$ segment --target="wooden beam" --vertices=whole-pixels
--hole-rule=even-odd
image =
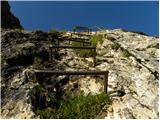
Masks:
[[[82,46],[84,47],[80,46],[51,46],[49,47],[54,49],[55,48],[61,48],[74,49],[96,49],[96,47],[90,46]]]
[[[96,65],[96,49],[93,49],[94,53],[93,51],[93,56],[94,68]]]
[[[43,74],[58,75],[104,75],[108,74],[108,71],[59,71],[45,70],[34,70],[36,74]]]
[[[34,70],[35,72],[35,80],[39,78],[38,77],[41,75],[39,74],[55,75],[68,75],[66,76],[75,75],[93,75],[91,76],[96,75],[104,75],[104,92],[107,93],[108,91],[108,73],[110,72],[106,71],[52,71],[38,70]]]
[[[78,33],[75,32],[72,34],[82,36],[86,36],[90,37],[92,35],[83,33],[76,32]]]
[[[91,45],[91,42],[89,42],[89,39],[75,38],[60,38],[60,40],[58,39],[59,41],[63,41],[63,42],[65,41],[69,41],[70,44],[70,40],[71,41],[77,42],[84,43]]]
[[[57,49],[58,51],[58,48],[62,48],[71,49],[90,49],[94,51],[93,54],[93,60],[94,64],[93,65],[95,68],[96,64],[96,47],[86,46],[50,46],[50,48],[48,49],[55,49],[56,50]],[[52,54],[52,51],[50,50],[50,53],[49,53],[51,58]],[[52,59],[52,57],[51,59],[50,57],[50,62],[54,61]],[[57,51],[55,51],[55,52],[56,52]]]

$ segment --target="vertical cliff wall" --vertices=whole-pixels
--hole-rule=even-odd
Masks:
[[[1,1],[1,28],[11,28],[9,29],[21,28],[22,29],[23,28],[20,23],[19,19],[12,14],[10,10],[10,4],[9,6],[8,1]]]

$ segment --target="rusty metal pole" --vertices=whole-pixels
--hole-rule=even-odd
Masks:
[[[95,51],[93,52],[93,56],[94,68],[96,65],[96,48],[92,51]]]
[[[108,92],[108,70],[104,76],[104,91],[107,95]]]

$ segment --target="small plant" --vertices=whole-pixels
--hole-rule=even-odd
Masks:
[[[24,31],[24,30],[20,28],[17,28],[14,30],[20,33]]]
[[[61,37],[61,32],[55,29],[51,29],[48,33],[49,33],[53,34],[57,39],[60,35]]]
[[[127,49],[124,49],[122,52],[123,57],[129,58],[131,55]]]
[[[91,36],[90,41],[92,46],[96,46],[98,42],[102,43],[103,41],[103,35],[93,35],[95,36]]]
[[[116,43],[115,43],[111,45],[111,48],[115,50],[118,50],[120,48],[120,44]]]
[[[40,115],[41,118],[56,119],[60,118],[61,119],[83,119],[95,118],[97,114],[101,112],[102,111],[106,111],[111,101],[108,95],[104,93],[101,93],[103,94],[88,96],[84,96],[82,95],[78,96],[70,95],[68,99],[66,100],[62,100],[61,99],[59,108],[49,108],[41,110],[37,110],[36,113],[36,114]]]
[[[94,51],[93,50],[83,49],[74,49],[74,50],[76,53],[77,54],[81,57],[91,57],[92,56]],[[82,46],[83,43],[78,42],[74,42],[73,40],[72,45],[73,46]]]
[[[82,49],[84,50],[80,49],[75,49],[74,51],[81,57],[91,57],[93,55],[94,51],[92,50],[88,50]],[[103,41],[103,36],[101,35],[95,35],[91,37],[89,41],[90,43],[91,41],[91,46],[96,46],[98,42],[102,43]],[[83,43],[76,42],[72,42],[72,46],[82,46]]]
[[[37,85],[35,88],[36,91],[39,92],[44,92],[46,90],[41,86],[43,85]]]
[[[34,57],[34,64],[39,64],[43,61],[42,60],[40,57]]]
[[[48,33],[50,33],[58,37],[66,33],[68,31],[64,29],[64,30],[51,29]]]

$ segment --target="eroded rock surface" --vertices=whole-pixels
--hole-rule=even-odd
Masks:
[[[109,93],[112,99],[112,103],[108,109],[107,114],[105,118],[124,119],[131,118],[142,119],[158,119],[159,114],[158,107],[159,96],[158,91],[159,87],[158,82],[159,73],[158,68],[159,58],[158,54],[159,48],[158,49],[159,42],[157,38],[131,32],[126,32],[120,29],[99,31],[96,34],[103,34],[104,38],[102,43],[97,43],[97,63],[96,67],[93,67],[93,61],[92,57],[81,58],[72,49],[58,49],[59,59],[53,59],[53,64],[48,64],[48,46],[55,43],[54,35],[38,31],[31,32],[11,30],[2,30],[2,58],[4,59],[2,65],[2,77],[1,81],[2,85],[2,110],[1,108],[2,118],[40,118],[34,114],[34,104],[40,105],[41,102],[45,103],[40,107],[50,107],[50,95],[56,100],[58,96],[66,99],[65,93],[69,91],[74,92],[82,92],[83,90],[84,95],[95,94],[101,93],[104,89],[103,82],[103,76],[49,76],[51,77],[43,76],[39,77],[39,81],[35,81],[34,76],[34,69],[51,70],[81,71],[96,70],[108,70],[109,74],[108,79],[109,83],[108,88]],[[38,64],[34,57],[38,57],[42,59]],[[39,99],[39,104],[33,101]],[[114,46],[118,43],[118,47]],[[37,92],[33,90],[41,90]],[[39,96],[37,98],[33,96]],[[56,106],[56,102],[53,106]]]
[[[80,58],[75,56],[78,56],[71,51],[73,50],[69,50],[64,57],[60,62],[66,65],[66,70],[109,70],[109,92],[112,97],[113,102],[109,109],[108,114],[105,118],[113,118],[118,119],[127,118],[148,119],[152,118],[153,119],[158,118],[159,114],[158,107],[159,105],[158,100],[159,96],[158,92],[159,86],[158,84],[159,74],[158,66],[159,62],[159,57],[158,53],[159,49],[159,42],[157,38],[153,37],[146,36],[141,34],[129,32],[125,32],[120,29],[115,30],[108,30],[99,32],[96,34],[103,34],[105,37],[102,43],[97,45],[97,64],[96,68],[92,67],[92,62],[93,64],[92,58]],[[77,84],[79,84],[80,89],[84,91],[85,94],[93,94],[98,93],[103,91],[103,84],[98,83],[94,86],[93,78],[88,78],[86,75],[86,78],[82,78],[83,82],[80,82],[81,78],[79,78]],[[115,50],[112,46],[115,44],[119,44],[119,48]],[[124,55],[124,50],[128,50],[129,56]],[[99,80],[99,77],[95,79]],[[91,82],[85,82],[86,80]]]

